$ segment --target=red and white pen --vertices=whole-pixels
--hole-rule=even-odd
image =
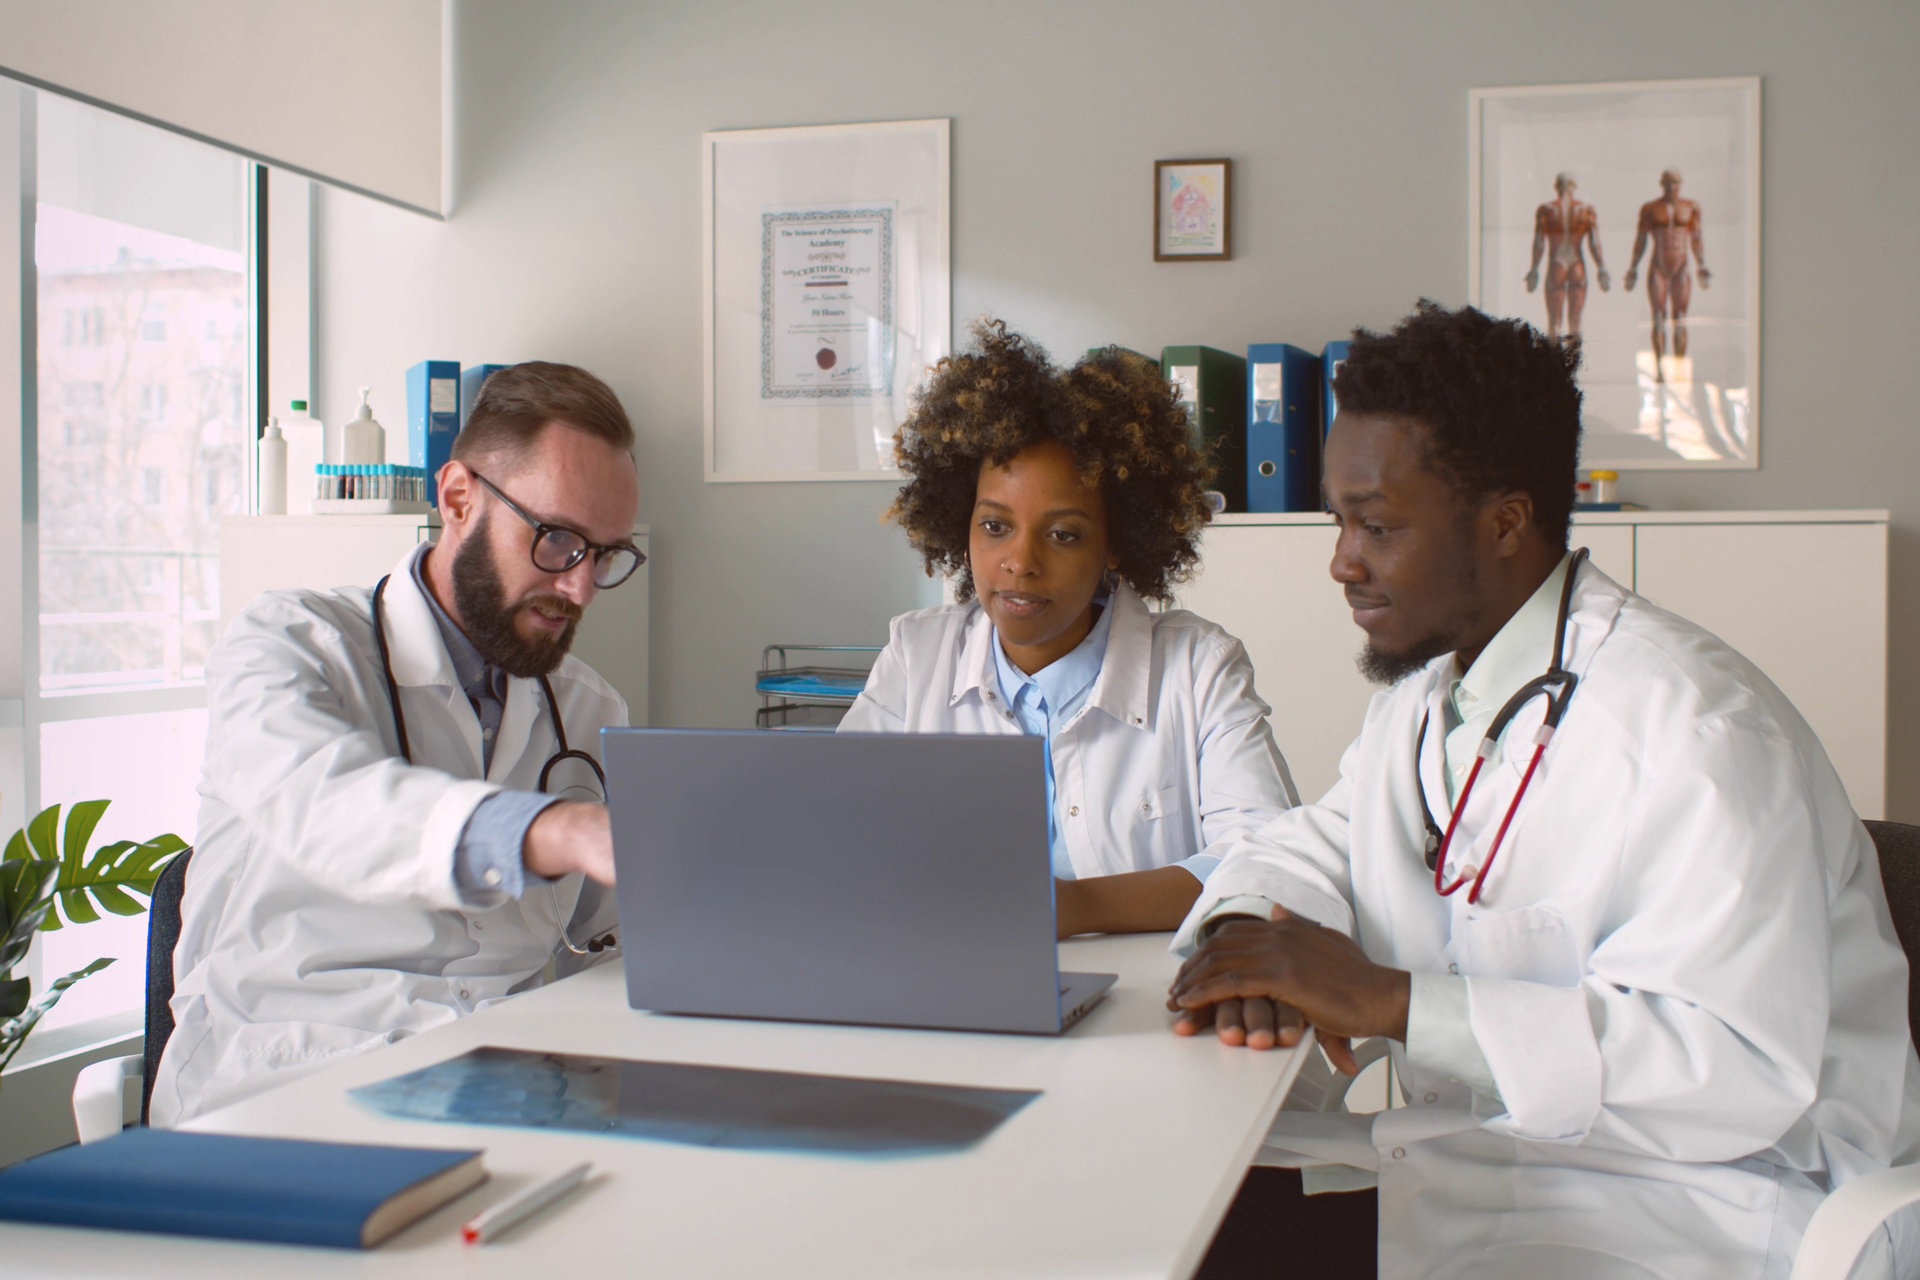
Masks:
[[[462,1237],[468,1244],[487,1243],[553,1204],[583,1182],[593,1167],[587,1161],[551,1178],[538,1182],[474,1217],[462,1229]]]

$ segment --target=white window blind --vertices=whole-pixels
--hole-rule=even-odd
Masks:
[[[267,162],[430,213],[442,213],[443,111],[443,0],[325,0],[321,3],[287,3],[281,0],[63,0],[0,0],[0,72],[182,131]]]

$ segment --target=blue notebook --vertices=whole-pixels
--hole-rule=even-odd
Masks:
[[[0,1220],[348,1248],[369,1248],[485,1180],[481,1152],[340,1144],[138,1128],[95,1143],[65,1147],[0,1170]]]

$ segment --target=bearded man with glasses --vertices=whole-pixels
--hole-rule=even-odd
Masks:
[[[155,1077],[150,1114],[156,1125],[176,1124],[347,1056],[461,1016],[540,983],[550,964],[609,949],[614,927],[612,835],[597,776],[599,729],[629,720],[620,694],[569,652],[579,621],[599,591],[619,588],[645,560],[630,538],[639,507],[632,428],[613,390],[582,368],[537,362],[513,366],[489,377],[437,481],[442,532],[373,587],[266,592],[245,609],[207,659],[209,725],[197,845],[186,878],[172,1011],[176,1025]]]

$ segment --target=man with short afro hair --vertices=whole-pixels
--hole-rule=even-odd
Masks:
[[[1875,850],[1815,734],[1767,677],[1718,639],[1612,582],[1567,543],[1580,422],[1575,353],[1520,322],[1425,303],[1389,334],[1358,333],[1335,383],[1340,409],[1326,444],[1323,492],[1339,531],[1330,568],[1367,639],[1361,667],[1381,684],[1331,790],[1230,847],[1175,938],[1187,960],[1169,994],[1177,1031],[1260,1049],[1296,1043],[1309,1027],[1335,1067],[1355,1071],[1354,1041],[1385,1039],[1404,1104],[1374,1116],[1281,1113],[1198,1273],[1202,1278],[1283,1274],[1509,1277],[1786,1276],[1815,1209],[1848,1181],[1920,1157],[1920,1073],[1906,1019],[1907,970],[1882,889]],[[1856,1275],[1911,1275],[1920,1255],[1910,1209],[1873,1234]]]

